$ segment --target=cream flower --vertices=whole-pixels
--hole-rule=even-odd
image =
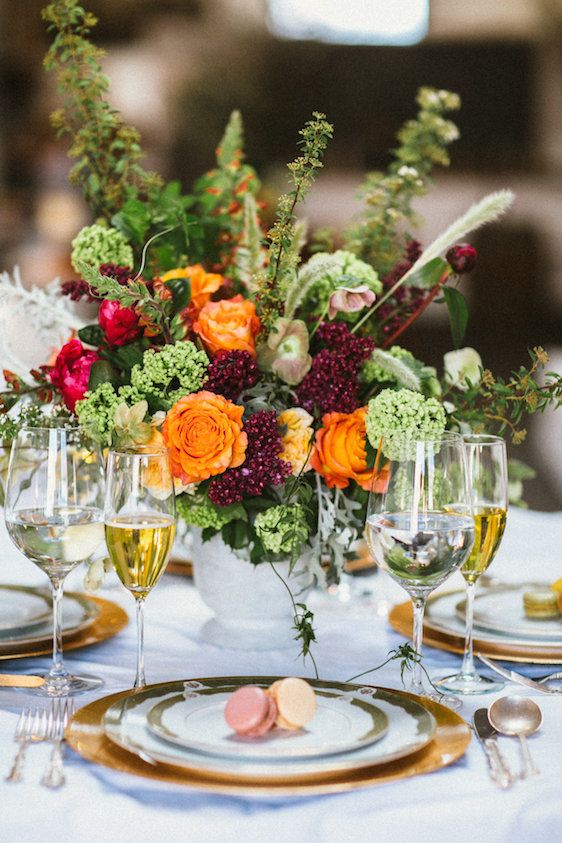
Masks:
[[[283,449],[279,456],[284,461],[290,463],[294,475],[310,470],[311,443],[313,434],[312,424],[314,419],[305,409],[296,407],[288,409],[282,412],[277,419],[278,425],[282,427]]]
[[[468,380],[473,385],[479,384],[481,379],[482,360],[478,352],[474,349],[470,347],[460,349],[448,352],[444,356],[444,368],[446,380],[451,384],[462,390],[468,389]]]

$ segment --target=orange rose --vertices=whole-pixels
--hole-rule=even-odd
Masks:
[[[190,303],[197,312],[209,301],[211,295],[215,292],[226,282],[222,275],[213,273],[207,273],[201,264],[197,264],[181,268],[173,269],[161,276],[160,281],[164,283],[177,278],[189,278],[191,286],[191,298]]]
[[[315,446],[311,459],[311,464],[314,470],[321,474],[329,487],[347,488],[350,479],[354,480],[364,489],[369,491],[373,480],[374,469],[367,469],[366,452],[366,438],[365,419],[368,408],[362,407],[349,414],[332,412],[323,416],[323,427],[317,432]],[[381,492],[386,485],[388,470],[383,468],[378,474],[376,489]]]
[[[242,417],[244,409],[219,395],[204,390],[181,398],[168,412],[162,428],[165,443],[169,451],[173,475],[178,478],[185,484],[196,483],[221,473],[227,469],[239,466],[244,462],[248,436],[243,432]]]
[[[200,311],[197,319],[192,328],[201,338],[210,353],[214,354],[223,350],[244,350],[256,357],[255,338],[260,329],[260,321],[256,314],[254,304],[238,295],[231,299],[214,302],[208,302]]]

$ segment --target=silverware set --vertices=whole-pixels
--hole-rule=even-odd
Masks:
[[[526,738],[538,730],[542,723],[542,713],[538,705],[528,697],[514,696],[500,697],[488,709],[482,708],[477,710],[473,717],[474,729],[481,743],[487,759],[490,777],[501,788],[506,789],[511,787],[517,779],[525,779],[540,772],[532,758]],[[520,771],[518,776],[514,775],[499,748],[498,734],[519,738],[521,753]]]
[[[558,695],[562,694],[562,686],[554,687],[549,683],[562,680],[562,672],[558,671],[538,678],[532,679],[525,676],[513,670],[507,669],[481,654],[477,653],[477,657],[489,668],[504,678],[510,681],[524,686],[543,694]]]
[[[17,722],[14,739],[18,746],[9,774],[4,778],[8,782],[19,782],[23,780],[23,773],[27,751],[30,744],[37,743],[48,743],[52,745],[50,758],[40,783],[51,789],[57,789],[65,783],[65,779],[63,766],[64,760],[63,751],[64,731],[74,711],[74,703],[71,698],[52,700],[48,709],[35,707],[24,707]]]

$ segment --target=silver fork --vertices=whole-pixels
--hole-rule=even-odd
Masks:
[[[48,766],[41,780],[41,784],[52,789],[57,789],[65,784],[64,766],[64,754],[63,745],[65,729],[74,711],[74,703],[72,699],[65,698],[56,700],[52,702],[49,714],[47,740],[53,743]]]
[[[535,679],[535,681],[541,684],[547,683],[550,681],[562,680],[562,671],[558,671]]]
[[[35,742],[44,741],[47,734],[47,726],[48,720],[46,710],[30,709],[23,708],[17,724],[14,739],[19,745],[18,749],[14,758],[10,772],[5,779],[8,782],[20,782],[23,778],[23,770],[27,748],[31,742]]]

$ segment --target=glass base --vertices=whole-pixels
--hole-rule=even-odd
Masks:
[[[85,674],[76,675],[70,674],[60,677],[53,677],[48,673],[38,675],[43,677],[45,681],[43,685],[35,687],[18,689],[28,694],[44,697],[53,698],[58,698],[77,695],[98,688],[104,684],[102,679],[93,675]]]
[[[424,691],[423,695],[433,701],[449,708],[454,711],[459,711],[462,707],[462,702],[458,697],[444,693],[434,692],[436,691],[426,692]]]
[[[491,679],[476,673],[470,674],[457,673],[453,675],[445,677],[435,682],[435,685],[440,689],[462,695],[475,695],[499,691],[505,686],[505,682],[499,678]]]

